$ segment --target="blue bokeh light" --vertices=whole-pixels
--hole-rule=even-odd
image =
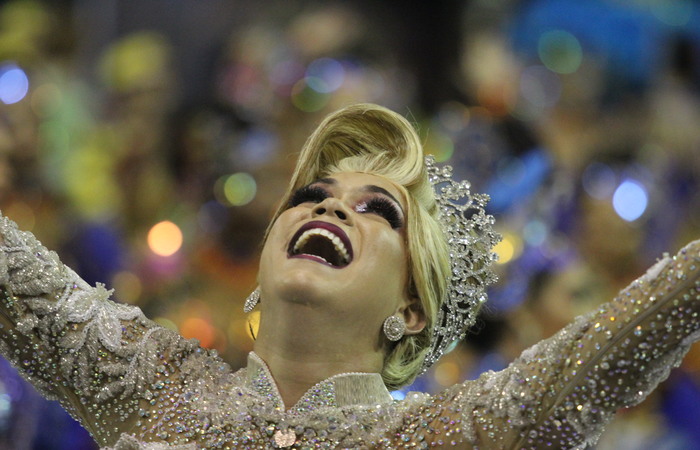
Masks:
[[[0,65],[0,101],[6,104],[10,104],[17,103],[25,97],[29,89],[29,81],[25,72],[15,64],[11,63]]]
[[[634,180],[625,180],[618,186],[613,195],[613,206],[617,214],[626,221],[631,222],[642,216],[646,209],[648,204],[648,196],[647,191],[642,184]]]
[[[406,396],[405,392],[398,390],[391,392],[391,396],[396,400],[404,400]]]
[[[310,63],[306,71],[307,80],[313,80],[308,83],[311,88],[321,93],[330,93],[336,91],[343,83],[345,79],[345,70],[342,64],[337,60],[329,58],[320,58]]]

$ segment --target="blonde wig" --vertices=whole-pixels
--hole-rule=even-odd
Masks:
[[[287,191],[271,223],[286,209],[292,194],[298,189],[318,179],[340,172],[359,172],[382,176],[393,182],[400,190],[406,201],[406,230],[408,254],[409,292],[418,298],[427,320],[426,328],[418,334],[405,336],[386,353],[382,374],[384,382],[389,389],[396,389],[412,382],[419,373],[430,343],[438,312],[446,291],[446,281],[449,277],[450,267],[447,245],[437,218],[437,210],[433,189],[427,177],[422,146],[413,126],[399,114],[380,106],[369,104],[357,104],[340,110],[328,116],[309,137],[300,154]]]

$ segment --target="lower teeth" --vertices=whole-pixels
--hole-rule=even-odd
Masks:
[[[321,259],[323,261],[327,263],[329,263],[326,259],[322,257],[317,255],[305,254],[303,255],[311,256],[315,258]]]

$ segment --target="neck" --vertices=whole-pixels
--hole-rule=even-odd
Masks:
[[[383,363],[383,353],[376,336],[372,338],[373,334],[355,326],[351,330],[346,320],[344,325],[307,305],[285,304],[261,312],[261,319],[259,333],[254,345],[254,350],[266,363],[271,372],[286,407],[291,407],[315,384],[337,374],[351,372],[380,373]]]

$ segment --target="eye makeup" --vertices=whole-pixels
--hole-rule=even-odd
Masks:
[[[319,203],[331,195],[323,188],[315,184],[311,184],[300,188],[294,192],[289,202],[289,207],[294,207],[306,202]]]
[[[401,228],[404,224],[404,214],[400,204],[392,194],[382,187],[374,185],[365,185],[357,188],[362,198],[353,209],[357,212],[363,214],[368,213],[375,214],[385,219],[393,229]],[[295,191],[289,202],[288,207],[295,207],[304,203],[320,203],[327,198],[334,196],[325,186],[334,186],[338,184],[337,180],[333,178],[322,178],[308,185],[302,187]]]
[[[398,207],[394,201],[380,195],[376,195],[368,199],[357,204],[354,210],[359,213],[374,213],[384,218],[394,230],[403,227],[403,216]]]

